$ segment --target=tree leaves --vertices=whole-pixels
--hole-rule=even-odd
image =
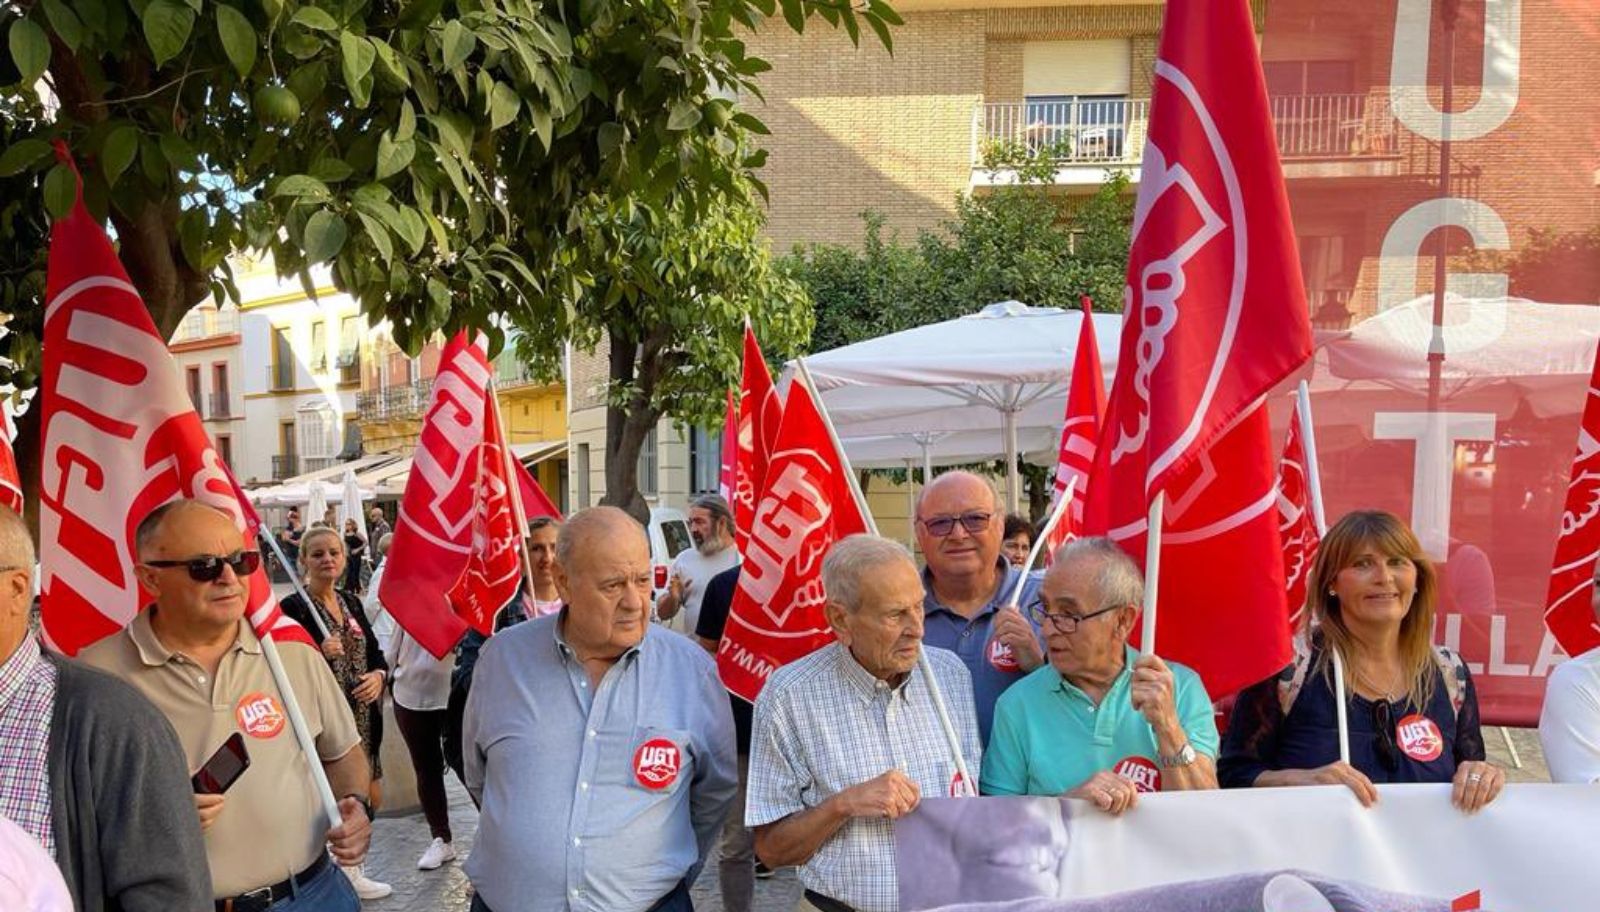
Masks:
[[[698,106],[687,100],[677,103],[672,107],[667,124],[668,130],[679,131],[687,130],[699,123],[702,118],[702,114]]]
[[[121,175],[131,163],[138,147],[138,130],[131,125],[123,124],[113,128],[107,135],[101,151],[100,160],[100,168],[108,186],[114,186]]]
[[[57,36],[70,50],[76,51],[82,42],[84,28],[80,17],[59,0],[41,0],[40,5]]]
[[[491,92],[489,108],[491,120],[491,130],[499,130],[515,120],[522,104],[521,98],[511,86],[501,82],[496,82]]]
[[[370,100],[372,81],[371,70],[376,57],[376,49],[364,37],[345,31],[340,33],[341,66],[346,88],[350,91],[352,102],[359,108],[365,108]]]
[[[348,230],[344,221],[332,212],[322,209],[313,214],[307,222],[304,232],[303,248],[308,261],[318,263],[330,260],[342,249],[347,238]]]
[[[152,0],[142,14],[143,31],[157,67],[162,66],[179,55],[188,42],[195,19],[195,10],[178,0]]]
[[[226,4],[219,4],[216,8],[216,18],[218,34],[226,55],[241,79],[246,78],[254,67],[259,41],[255,30],[245,15],[235,8]]]
[[[290,21],[306,28],[321,31],[333,31],[339,28],[338,22],[329,14],[323,10],[313,6],[302,6],[293,15]]]
[[[377,151],[376,176],[378,180],[383,180],[404,170],[411,162],[415,154],[416,149],[414,140],[408,139],[393,141],[389,133],[385,133],[380,136]]]
[[[473,33],[464,26],[460,20],[452,20],[444,27],[441,39],[442,64],[445,70],[453,70],[465,63],[476,46],[477,40]]]
[[[48,65],[50,57],[49,41],[43,29],[37,24],[27,18],[20,18],[13,22],[8,34],[8,45],[12,59],[21,76],[21,83],[31,88],[43,74]]]
[[[64,218],[71,210],[77,198],[77,180],[72,170],[66,164],[56,164],[46,175],[43,187],[43,193],[46,209],[54,220]]]
[[[50,155],[51,147],[45,140],[33,138],[25,138],[14,143],[0,154],[0,178],[11,177],[24,171],[34,164]]]

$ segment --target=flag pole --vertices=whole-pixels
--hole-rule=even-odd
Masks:
[[[283,702],[285,711],[297,742],[307,762],[313,781],[330,821],[330,828],[342,824],[342,816],[314,740],[280,658],[273,636],[269,635],[259,638],[263,654]],[[311,612],[315,617],[314,607]]]
[[[1145,580],[1141,635],[1141,651],[1143,655],[1155,655],[1155,646],[1161,535],[1165,495],[1163,491],[1158,491],[1150,506],[1147,523]]]
[[[323,640],[329,636],[330,632],[320,615],[315,609],[315,604],[301,581],[295,565],[289,562],[284,552],[276,541],[276,537],[264,524],[257,527],[258,541],[264,542],[285,568],[294,591],[306,605],[308,612]]]
[[[1319,540],[1326,536],[1327,525],[1320,480],[1320,472],[1311,412],[1308,381],[1301,379],[1297,386],[1297,403],[1296,414],[1302,441],[1308,497]],[[1350,747],[1348,713],[1348,698],[1343,659],[1338,649],[1334,647],[1332,654],[1334,670],[1338,740],[1341,761],[1348,764],[1350,760]]]
[[[1032,569],[1036,562],[1042,549],[1048,540],[1052,531],[1064,516],[1073,499],[1078,478],[1074,476],[1069,482],[1033,544],[1029,556],[1007,601],[1007,605],[1012,608],[1017,608],[1028,577],[1028,571]]]
[[[829,414],[816,389],[804,356],[796,359],[799,369],[799,378],[810,391],[842,466],[850,492],[871,533],[877,536],[879,532]],[[965,790],[969,789],[974,797],[977,792],[977,783],[969,772],[959,740],[951,721],[941,689],[935,677],[925,649],[919,648],[918,663],[926,680],[936,713]]]
[[[519,546],[519,556],[524,582],[530,603],[535,597],[531,558],[527,545],[527,521],[525,507],[521,500],[519,480],[511,461],[509,434],[499,404],[494,378],[492,373],[486,385],[487,398],[494,415],[500,438],[502,458],[502,469],[508,487],[516,528],[516,535]]]

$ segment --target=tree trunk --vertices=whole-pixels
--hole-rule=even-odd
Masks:
[[[609,377],[613,386],[632,385],[638,376],[638,388],[623,407],[608,403],[607,410],[605,459],[606,493],[599,504],[619,507],[644,525],[648,525],[650,508],[638,486],[638,458],[646,438],[661,416],[659,410],[650,407],[650,395],[657,366],[646,358],[650,348],[614,334],[611,338],[609,357]]]
[[[1046,469],[1024,463],[1022,467],[1028,501],[1029,518],[1032,523],[1037,524],[1047,516],[1053,491],[1053,484],[1051,476]]]

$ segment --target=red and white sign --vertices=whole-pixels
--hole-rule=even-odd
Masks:
[[[1095,460],[1096,446],[1106,405],[1106,397],[1102,367],[1089,298],[1085,295],[1082,299],[1083,319],[1078,337],[1059,448],[1055,474],[1052,507],[1065,495],[1069,484],[1075,479],[1073,501],[1060,522],[1052,529],[1044,550],[1044,563],[1048,566],[1055,551],[1068,541],[1082,535],[1085,495]]]
[[[990,640],[987,652],[987,658],[992,667],[1002,672],[1013,673],[1020,671],[1020,666],[1011,647],[999,639],[995,638]]]
[[[1600,554],[1600,354],[1597,355],[1584,406],[1564,504],[1560,517],[1558,537],[1546,601],[1545,623],[1569,655],[1577,655],[1600,645],[1600,621],[1592,607],[1594,591],[1593,577]]]
[[[1132,231],[1119,366],[1097,448],[1085,513],[1085,531],[1111,535],[1142,562],[1148,507],[1159,491],[1167,502],[1162,542],[1157,645],[1160,654],[1195,668],[1214,698],[1264,679],[1288,663],[1290,649],[1275,502],[1274,454],[1262,398],[1310,357],[1311,332],[1249,6],[1246,0],[1176,0],[1167,4],[1154,76],[1152,110]],[[1250,566],[1253,572],[1217,575],[1216,567]]]
[[[21,514],[24,508],[24,496],[22,490],[19,470],[16,463],[13,445],[16,435],[10,400],[0,404],[0,503]]]
[[[248,543],[253,542],[256,519],[206,433],[149,314],[103,230],[83,206],[80,198],[70,213],[52,225],[40,390],[41,436],[39,519],[42,619],[47,640],[68,656],[124,627],[148,600],[133,572],[136,526],[154,508],[180,497],[202,501],[232,516]],[[263,568],[247,579],[246,615],[257,636],[311,644],[307,631],[281,613]],[[63,145],[57,153],[68,162]]]
[[[1112,770],[1114,774],[1134,784],[1139,793],[1152,793],[1161,791],[1161,771],[1153,761],[1143,756],[1133,755],[1116,762]]]
[[[1443,754],[1444,742],[1441,732],[1433,720],[1422,714],[1411,714],[1396,722],[1396,741],[1401,750],[1410,758],[1419,762],[1430,762],[1439,758]]]
[[[483,419],[483,439],[479,445],[470,553],[462,574],[448,593],[451,610],[471,627],[486,636],[491,634],[496,613],[515,598],[520,580],[519,550],[526,523],[518,520],[512,479],[507,478],[508,462],[507,444],[501,432],[496,409],[486,403]]]
[[[645,788],[652,790],[663,790],[670,787],[677,779],[681,768],[681,751],[676,743],[667,738],[653,738],[640,745],[635,752],[633,764],[636,781]]]
[[[473,549],[474,524],[479,514],[479,480],[490,369],[484,350],[462,331],[449,341],[443,352],[394,531],[394,538],[380,586],[380,599],[399,625],[433,655],[441,658],[462,638],[468,624],[453,611],[447,594],[462,576]]]
[[[834,640],[824,615],[825,595],[820,574],[823,556],[834,542],[867,529],[854,499],[841,455],[836,451],[810,391],[797,379],[790,387],[767,476],[767,485],[754,514],[750,540],[743,551],[743,568],[716,659],[724,687],[752,703],[772,671]]]
[[[741,387],[737,411],[738,417],[736,454],[733,462],[734,480],[730,501],[735,521],[736,545],[741,554],[747,553],[748,542],[755,529],[757,503],[767,489],[767,476],[782,418],[783,408],[752,327],[745,328]]]
[[[286,716],[279,702],[273,696],[260,692],[252,692],[242,697],[236,706],[235,716],[239,730],[252,737],[259,739],[270,739],[281,733],[286,723]]]
[[[1310,501],[1306,463],[1307,457],[1302,439],[1298,403],[1291,417],[1288,435],[1278,469],[1276,500],[1279,532],[1283,549],[1283,559],[1290,629],[1297,629],[1306,603],[1307,582],[1320,537]]]

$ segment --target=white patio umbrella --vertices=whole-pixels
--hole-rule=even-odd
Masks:
[[[341,486],[341,499],[337,507],[339,527],[342,533],[345,520],[352,519],[356,522],[358,532],[364,540],[368,532],[362,500],[371,498],[370,493],[364,497],[353,470],[347,468],[343,475]]]
[[[314,483],[309,486],[305,520],[307,526],[322,522],[327,510],[327,498],[323,483]]]
[[[1059,435],[1082,314],[1076,310],[1036,308],[1008,300],[965,317],[891,334],[807,357],[807,363],[849,456],[855,458],[850,439],[875,438],[869,448],[873,459],[919,460],[926,465],[999,457],[1008,463],[1007,493],[1010,509],[1015,510],[1021,494],[1015,456],[1024,449],[1052,451]],[[1107,387],[1115,372],[1121,328],[1120,315],[1096,313],[1094,320]],[[991,443],[987,454],[972,452],[986,433]],[[898,438],[904,445],[896,452],[883,438]],[[792,363],[785,370],[785,380],[797,370]]]

